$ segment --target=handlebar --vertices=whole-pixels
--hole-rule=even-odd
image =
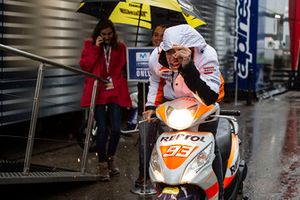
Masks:
[[[240,111],[238,110],[220,110],[220,115],[224,115],[235,116],[240,116]]]

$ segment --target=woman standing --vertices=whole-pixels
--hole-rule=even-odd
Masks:
[[[103,181],[110,181],[110,174],[113,175],[119,174],[119,170],[115,163],[114,157],[116,152],[120,137],[121,119],[121,107],[131,107],[131,101],[128,90],[127,81],[125,77],[126,67],[126,47],[124,43],[118,41],[118,39],[114,25],[110,20],[105,20],[99,22],[94,29],[91,39],[85,40],[80,61],[80,67],[85,71],[92,73],[108,80],[110,83],[99,82],[96,100],[95,117],[97,123],[98,129],[96,142],[98,155],[100,178]],[[92,92],[94,79],[90,77],[85,77],[85,85],[83,95],[81,101],[81,106],[86,107],[90,106]],[[109,138],[108,122],[110,122],[111,134]],[[106,147],[108,141],[108,149]]]

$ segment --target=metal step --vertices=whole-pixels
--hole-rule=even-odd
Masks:
[[[100,178],[96,175],[91,174],[87,173],[82,174],[79,172],[72,172],[62,171],[60,172],[30,172],[25,174],[22,172],[0,172],[0,184],[19,184],[40,183],[61,182],[66,182],[85,181],[96,181]]]
[[[30,168],[30,172],[26,173],[22,172],[21,168],[25,165],[21,162],[6,161],[0,160],[0,185],[7,184],[19,184],[40,183],[63,182],[89,181],[95,181],[99,180],[99,175],[87,173],[87,172],[83,173],[66,169],[49,167],[40,165],[36,165],[32,164]]]

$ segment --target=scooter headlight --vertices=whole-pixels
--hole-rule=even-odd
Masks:
[[[187,167],[185,170],[182,180],[182,184],[183,183],[191,182],[192,180],[202,167],[213,160],[215,155],[212,153],[213,149],[213,144],[211,143],[209,144],[208,144],[206,148],[201,151],[191,162]]]
[[[150,165],[151,167],[156,180],[159,182],[163,182],[164,180],[164,178],[161,172],[161,169],[159,161],[159,155],[155,147],[154,147],[152,151]]]
[[[194,120],[193,113],[190,111],[192,110],[184,109],[175,109],[171,111],[168,117],[168,125],[173,128],[177,130],[182,130],[187,128],[190,127]]]

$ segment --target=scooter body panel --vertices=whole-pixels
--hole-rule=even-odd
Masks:
[[[163,180],[164,184],[171,185],[178,185],[191,184],[196,185],[204,190],[210,198],[215,197],[218,193],[219,188],[216,176],[212,168],[212,163],[214,159],[214,136],[209,132],[199,132],[179,131],[177,132],[166,132],[160,135],[157,140],[155,148],[158,153],[159,157],[160,168],[162,172]],[[205,156],[200,154],[206,149],[209,158],[203,164],[192,169],[191,165],[196,164],[197,156]],[[150,175],[151,179],[154,183],[163,181],[158,179],[155,171],[150,164]]]
[[[230,154],[227,165],[224,180],[224,188],[225,188],[232,182],[238,171],[239,167],[240,160],[239,151],[239,142],[238,135],[232,133],[231,145],[230,149],[231,148]]]

